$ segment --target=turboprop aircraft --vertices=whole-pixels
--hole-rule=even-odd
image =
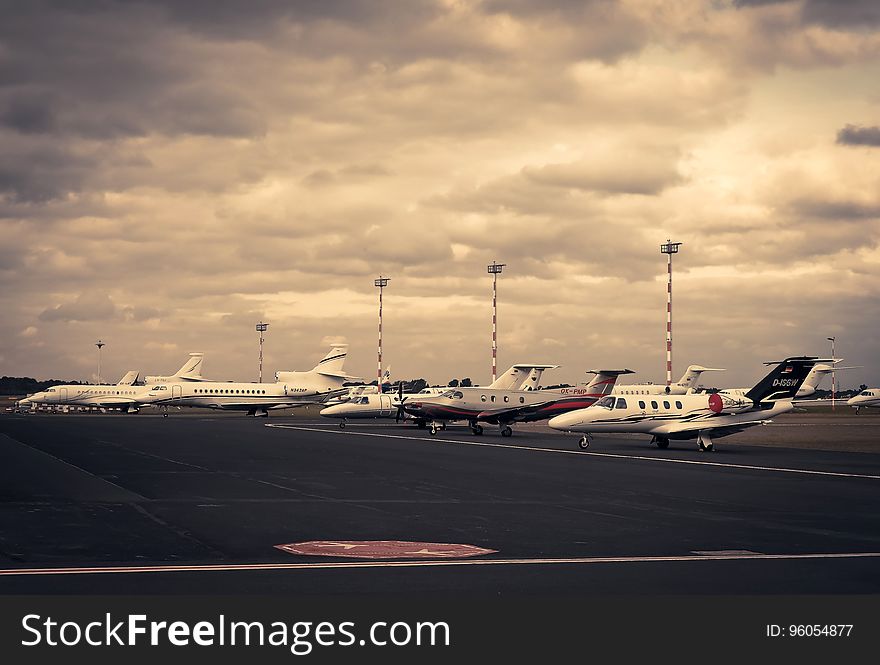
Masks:
[[[515,387],[495,387],[501,379],[486,387],[461,387],[449,389],[441,395],[427,399],[417,399],[401,404],[403,411],[430,424],[430,432],[433,436],[450,421],[467,421],[476,436],[484,433],[479,421],[498,425],[503,438],[512,436],[512,424],[518,422],[532,422],[545,419],[572,409],[581,409],[592,404],[601,397],[610,394],[619,375],[633,373],[632,370],[588,370],[596,376],[589,384],[550,390],[537,390],[533,387],[539,383],[542,370],[557,367],[549,365],[515,365],[505,375],[509,375],[502,385]]]
[[[742,395],[718,393],[674,396],[650,395],[643,397],[610,395],[598,401],[591,407],[570,412],[551,419],[548,424],[551,428],[568,432],[584,432],[578,446],[583,450],[589,447],[592,433],[645,433],[653,436],[652,442],[660,448],[667,448],[671,439],[696,439],[700,451],[710,451],[714,449],[712,437],[720,437],[739,432],[749,427],[768,423],[772,417],[792,410],[794,397],[812,368],[820,360],[814,357],[791,357],[777,364],[762,380]]]
[[[400,407],[408,400],[412,398],[419,399],[442,394],[450,389],[446,387],[427,387],[416,393],[403,393],[401,383],[398,392],[386,393],[369,393],[359,395],[345,402],[328,406],[320,411],[321,416],[331,418],[340,418],[339,428],[344,428],[347,419],[394,419],[398,421],[402,419],[408,419],[415,420],[420,427],[425,427],[425,421],[403,411]]]
[[[854,407],[857,414],[861,408],[880,407],[880,388],[872,388],[864,390],[847,401],[847,405]]]
[[[723,369],[709,368],[698,365],[690,365],[679,381],[672,383],[668,387],[663,384],[655,384],[651,383],[643,384],[617,385],[614,390],[614,394],[625,395],[649,395],[653,394],[680,395],[695,391],[699,378],[703,372],[726,371]]]
[[[71,406],[84,406],[106,408],[118,408],[128,413],[137,413],[140,407],[150,402],[149,394],[151,387],[136,384],[139,373],[133,370],[126,373],[117,384],[102,384],[98,385],[82,384],[70,384],[53,386],[19,401],[18,409],[34,408],[38,405],[46,405],[59,406],[66,410]],[[182,366],[178,373],[186,371],[192,361],[190,360]]]
[[[336,345],[313,369],[306,371],[276,371],[276,382],[268,383],[203,381],[199,382],[174,382],[154,386],[150,393],[152,403],[163,408],[165,417],[169,406],[190,407],[245,411],[251,416],[267,417],[269,410],[290,408],[313,403],[321,403],[348,390],[342,383],[358,378],[344,374],[343,367],[347,354],[347,345]]]

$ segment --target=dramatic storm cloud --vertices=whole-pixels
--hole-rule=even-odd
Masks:
[[[666,266],[658,246],[668,238],[685,243],[675,259],[675,374],[691,362],[729,368],[722,382],[742,386],[761,372],[760,363],[787,354],[828,353],[828,335],[849,364],[865,366],[841,377],[843,386],[880,383],[880,143],[879,139],[880,15],[875,2],[816,0],[450,0],[222,1],[98,0],[82,2],[0,0],[0,277],[2,374],[93,379],[97,368],[96,339],[104,339],[103,375],[114,379],[130,368],[154,374],[174,371],[190,351],[204,351],[206,376],[255,379],[258,320],[270,322],[264,354],[266,370],[310,368],[334,341],[351,344],[348,372],[374,378],[378,274],[386,275],[384,356],[395,377],[489,379],[491,282],[485,268],[493,259],[507,264],[499,284],[499,365],[530,361],[562,364],[550,380],[575,382],[596,366],[633,367],[642,381],[664,379]]]

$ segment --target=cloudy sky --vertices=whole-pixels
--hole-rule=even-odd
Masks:
[[[876,0],[188,0],[0,1],[0,307],[0,375],[94,379],[98,338],[104,339],[103,376],[116,380],[127,368],[162,374],[178,368],[189,351],[204,351],[207,377],[255,380],[258,354],[257,320],[269,321],[264,371],[310,368],[334,340],[350,343],[348,371],[372,379],[376,371],[377,290],[372,282],[380,273],[392,279],[385,293],[385,359],[396,378],[423,376],[434,382],[466,376],[485,384],[491,368],[491,280],[485,266],[495,260],[507,264],[499,284],[499,368],[525,361],[560,363],[551,380],[578,382],[589,367],[631,367],[642,380],[664,380],[666,265],[658,247],[667,237],[684,243],[675,263],[675,374],[691,362],[730,368],[719,385],[746,385],[763,372],[760,363],[790,354],[828,354],[832,334],[846,363],[866,366],[843,377],[843,385],[880,384],[880,8]]]

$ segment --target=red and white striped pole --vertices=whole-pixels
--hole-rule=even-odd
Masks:
[[[497,376],[497,278],[506,264],[497,264],[494,260],[492,264],[488,266],[488,273],[493,275],[493,297],[492,301],[493,305],[492,326],[492,367],[491,371],[493,384]]]
[[[383,302],[383,289],[388,283],[390,278],[385,278],[380,275],[379,279],[374,280],[374,285],[379,288],[379,300],[378,323],[378,358],[377,381],[377,392],[382,394],[382,324]]]
[[[661,253],[667,254],[668,260],[667,304],[666,339],[666,387],[671,386],[672,380],[672,254],[677,253],[682,243],[673,243],[668,239],[666,244],[661,245]]]

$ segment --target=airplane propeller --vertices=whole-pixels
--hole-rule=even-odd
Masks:
[[[406,418],[406,414],[403,405],[408,398],[403,396],[403,382],[399,380],[398,385],[398,401],[397,412],[395,417],[395,421],[397,424],[401,420]]]

